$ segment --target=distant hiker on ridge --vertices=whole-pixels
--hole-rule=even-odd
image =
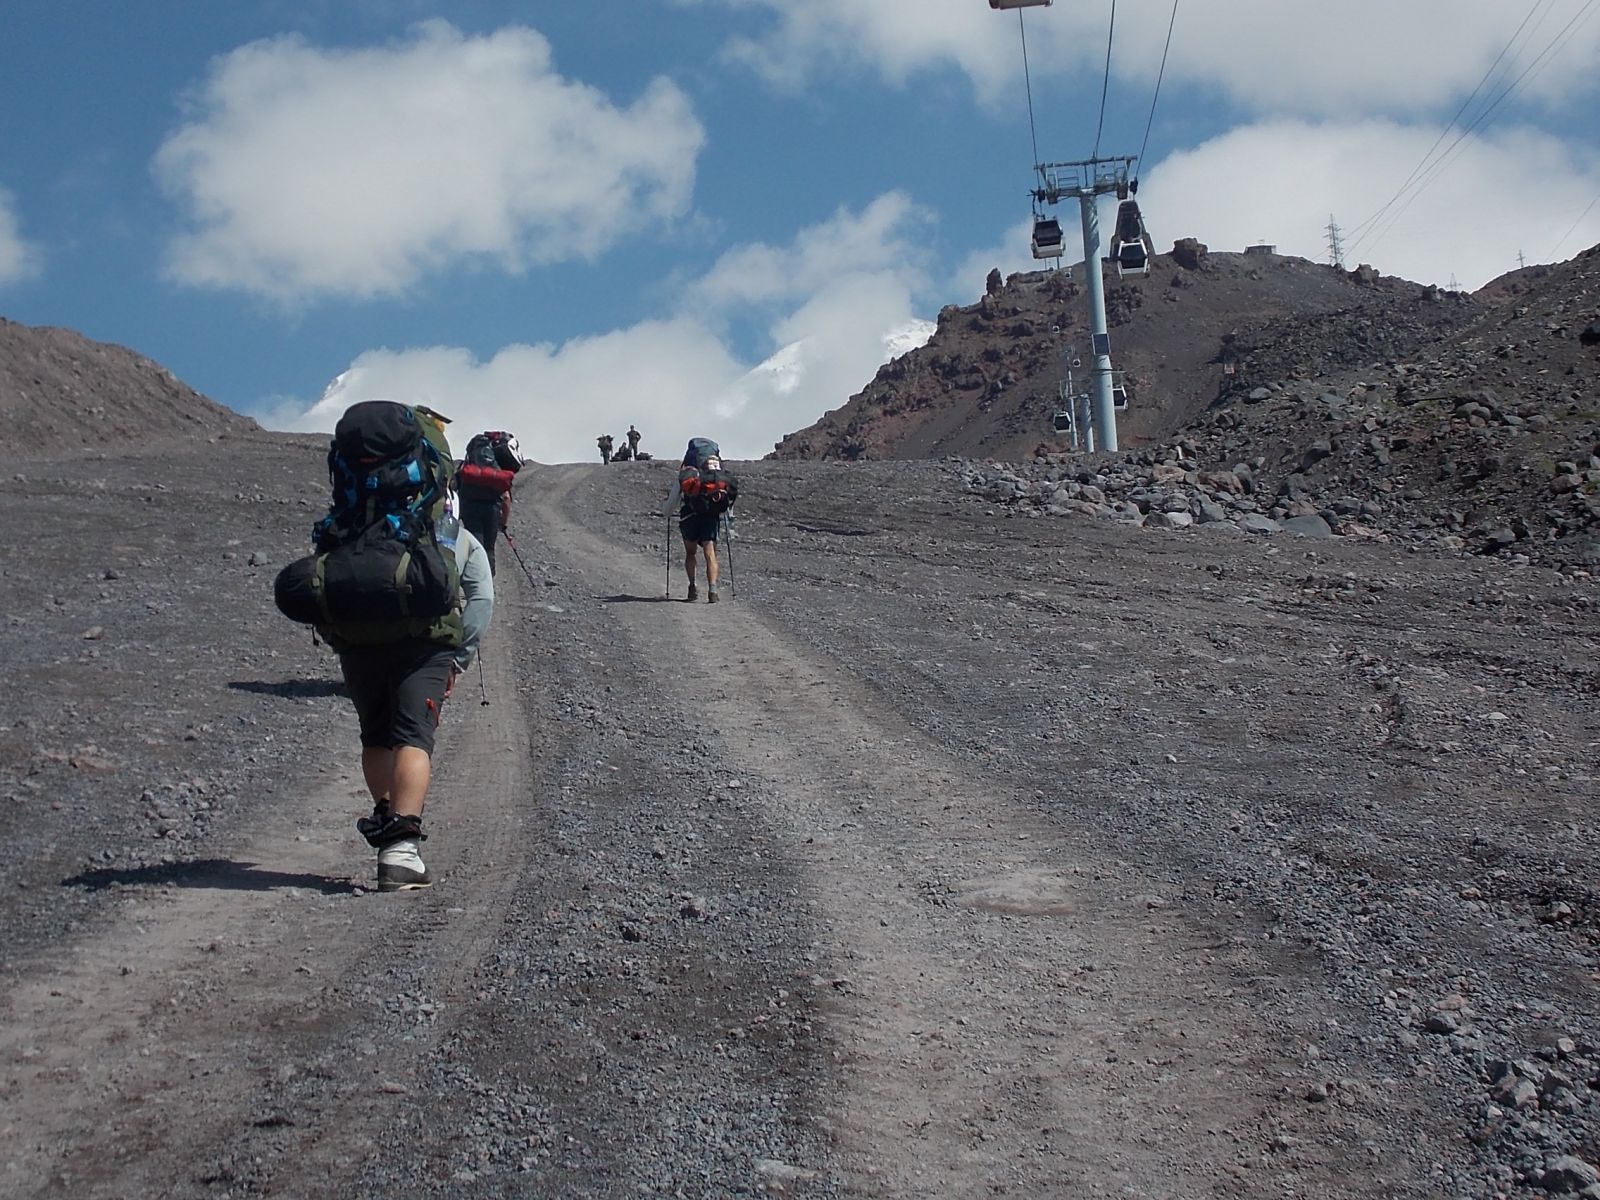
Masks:
[[[602,462],[608,464],[612,461],[613,439],[610,434],[605,435],[600,435],[596,440],[601,454]]]
[[[431,759],[444,702],[451,695],[457,676],[470,665],[493,612],[494,593],[487,553],[452,511],[454,466],[441,417],[424,408],[375,399],[352,405],[339,420],[327,459],[334,497],[329,513],[312,530],[316,552],[283,568],[274,585],[277,605],[289,618],[314,625],[336,653],[359,719],[362,775],[374,802],[372,814],[356,821],[357,830],[377,852],[377,888],[381,893],[430,887],[433,880],[420,856],[423,811],[431,778]]]
[[[641,439],[641,433],[630,423],[626,436],[631,457],[638,459],[638,446]]]

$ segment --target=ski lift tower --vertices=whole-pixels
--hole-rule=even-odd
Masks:
[[[1125,202],[1137,184],[1130,184],[1129,174],[1136,157],[1091,158],[1073,162],[1036,164],[1039,185],[1032,194],[1037,203],[1053,205],[1075,196],[1080,204],[1086,274],[1091,310],[1093,425],[1097,447],[1105,452],[1119,449],[1116,425],[1116,411],[1105,302],[1097,208],[1098,196],[1114,193]]]

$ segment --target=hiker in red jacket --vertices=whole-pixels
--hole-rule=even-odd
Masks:
[[[484,547],[492,573],[495,561],[494,546],[499,532],[508,528],[512,502],[512,488],[516,474],[524,464],[516,438],[505,431],[485,431],[474,436],[467,444],[455,477],[462,523]]]

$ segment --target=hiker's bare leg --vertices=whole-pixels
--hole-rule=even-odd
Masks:
[[[426,795],[431,779],[431,758],[427,752],[417,747],[384,748],[380,747],[364,747],[362,753],[363,776],[375,803],[387,798],[393,815],[421,816]]]
[[[390,794],[391,811],[394,815],[421,817],[431,777],[431,755],[419,747],[406,746],[398,748],[393,752],[393,766],[392,787]]]
[[[361,765],[364,780],[376,805],[390,798],[393,773],[393,751],[389,748],[364,746],[361,755]]]
[[[694,584],[696,580],[697,566],[697,548],[696,544],[686,539],[684,543],[685,549],[685,570],[689,584]]]
[[[715,590],[719,577],[719,568],[715,541],[702,544],[706,560],[706,575],[709,589]]]

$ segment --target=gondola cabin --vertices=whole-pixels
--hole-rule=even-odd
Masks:
[[[1059,410],[1054,413],[1053,420],[1053,429],[1056,434],[1067,434],[1072,432],[1074,427],[1073,414],[1067,410]]]
[[[1031,243],[1033,256],[1037,259],[1059,258],[1063,254],[1064,240],[1063,231],[1059,221],[1054,218],[1041,217],[1034,220]]]
[[[1117,266],[1119,275],[1130,273],[1145,273],[1148,269],[1148,240],[1137,201],[1128,199],[1119,202],[1112,254]]]
[[[1049,6],[1053,0],[989,0],[990,9],[1001,10],[1017,9],[1029,7]]]

